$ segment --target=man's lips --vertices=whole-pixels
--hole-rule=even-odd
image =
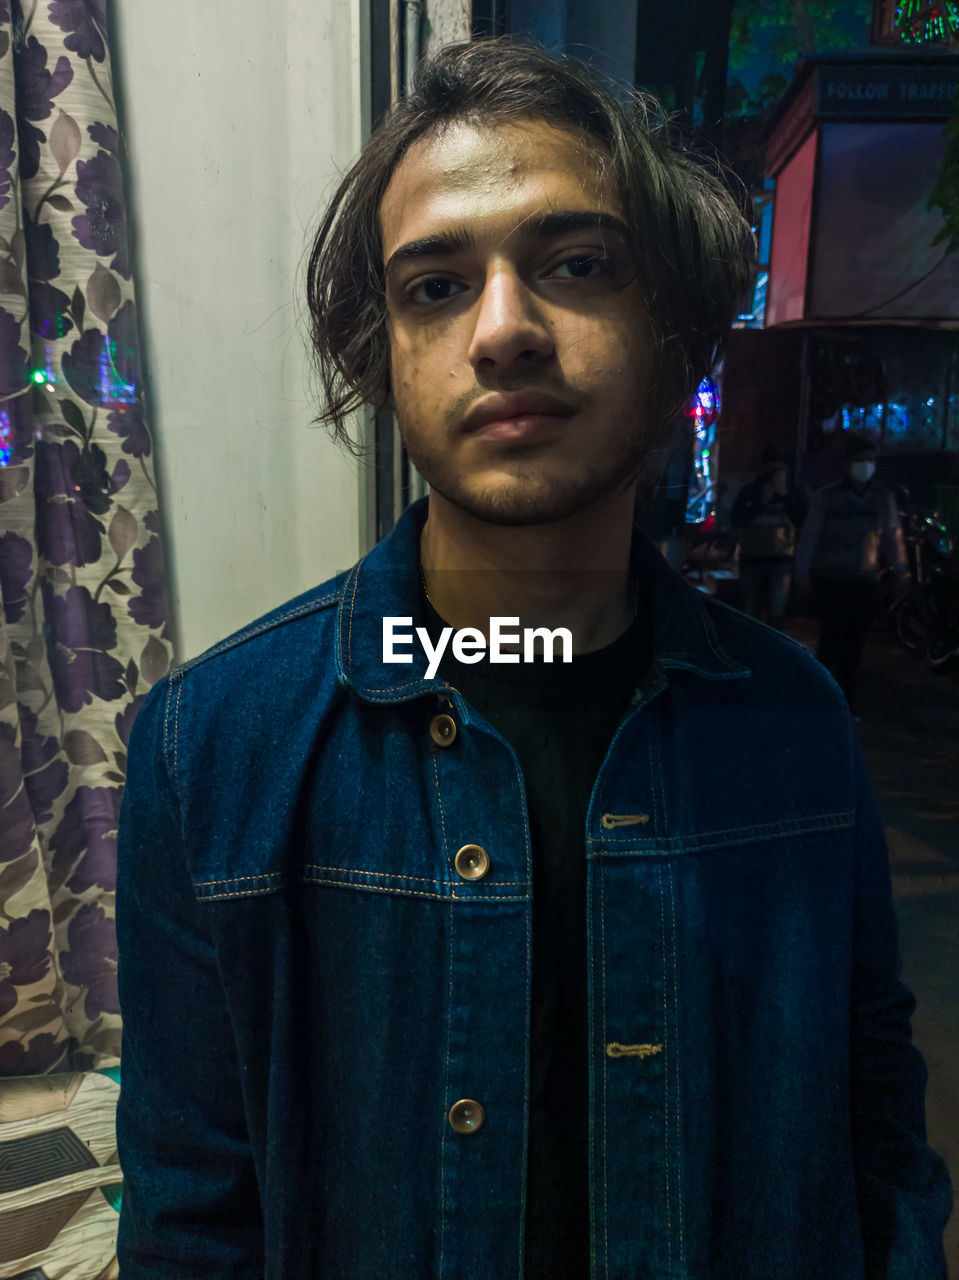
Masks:
[[[549,393],[528,391],[516,393],[502,393],[483,398],[465,417],[462,428],[464,433],[502,440],[526,440],[540,435],[555,427],[558,421],[574,416],[576,408],[560,398]]]

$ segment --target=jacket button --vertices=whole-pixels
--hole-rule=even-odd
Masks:
[[[454,860],[455,869],[461,878],[468,881],[481,879],[488,872],[490,865],[490,859],[488,853],[481,846],[474,844],[466,844],[456,854]]]
[[[450,715],[443,713],[435,716],[430,723],[429,730],[431,738],[436,745],[442,747],[448,747],[455,739],[457,732],[456,722]]]
[[[479,1103],[471,1099],[462,1099],[453,1104],[449,1112],[448,1118],[452,1128],[459,1134],[471,1134],[479,1130],[484,1123],[485,1115],[483,1108]]]

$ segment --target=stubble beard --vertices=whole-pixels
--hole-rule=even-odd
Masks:
[[[489,475],[492,466],[484,472],[467,474],[457,471],[448,454],[423,442],[397,410],[397,426],[411,462],[430,487],[452,505],[483,522],[500,527],[536,526],[558,522],[629,488],[641,471],[645,455],[645,431],[635,428],[620,435],[615,457],[574,474],[549,463],[550,445],[510,448],[510,456],[497,465],[495,478]]]

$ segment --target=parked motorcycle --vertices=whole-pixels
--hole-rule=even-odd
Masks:
[[[887,621],[901,644],[908,650],[920,653],[926,665],[933,670],[944,670],[959,658],[959,562],[954,541],[936,513],[926,513],[906,508],[899,510],[911,573],[912,588],[904,597],[894,602],[887,614]]]

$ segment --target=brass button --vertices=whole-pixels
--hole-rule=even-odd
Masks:
[[[429,728],[430,735],[433,741],[437,746],[444,747],[450,746],[455,739],[457,731],[456,721],[450,715],[444,713],[436,715],[431,721]]]
[[[481,846],[474,844],[466,844],[456,854],[454,860],[455,869],[461,878],[468,881],[481,879],[488,872],[490,865],[489,855]]]
[[[485,1114],[483,1108],[479,1103],[471,1099],[462,1099],[453,1104],[449,1112],[448,1118],[452,1128],[459,1134],[470,1134],[475,1132],[484,1124]]]

